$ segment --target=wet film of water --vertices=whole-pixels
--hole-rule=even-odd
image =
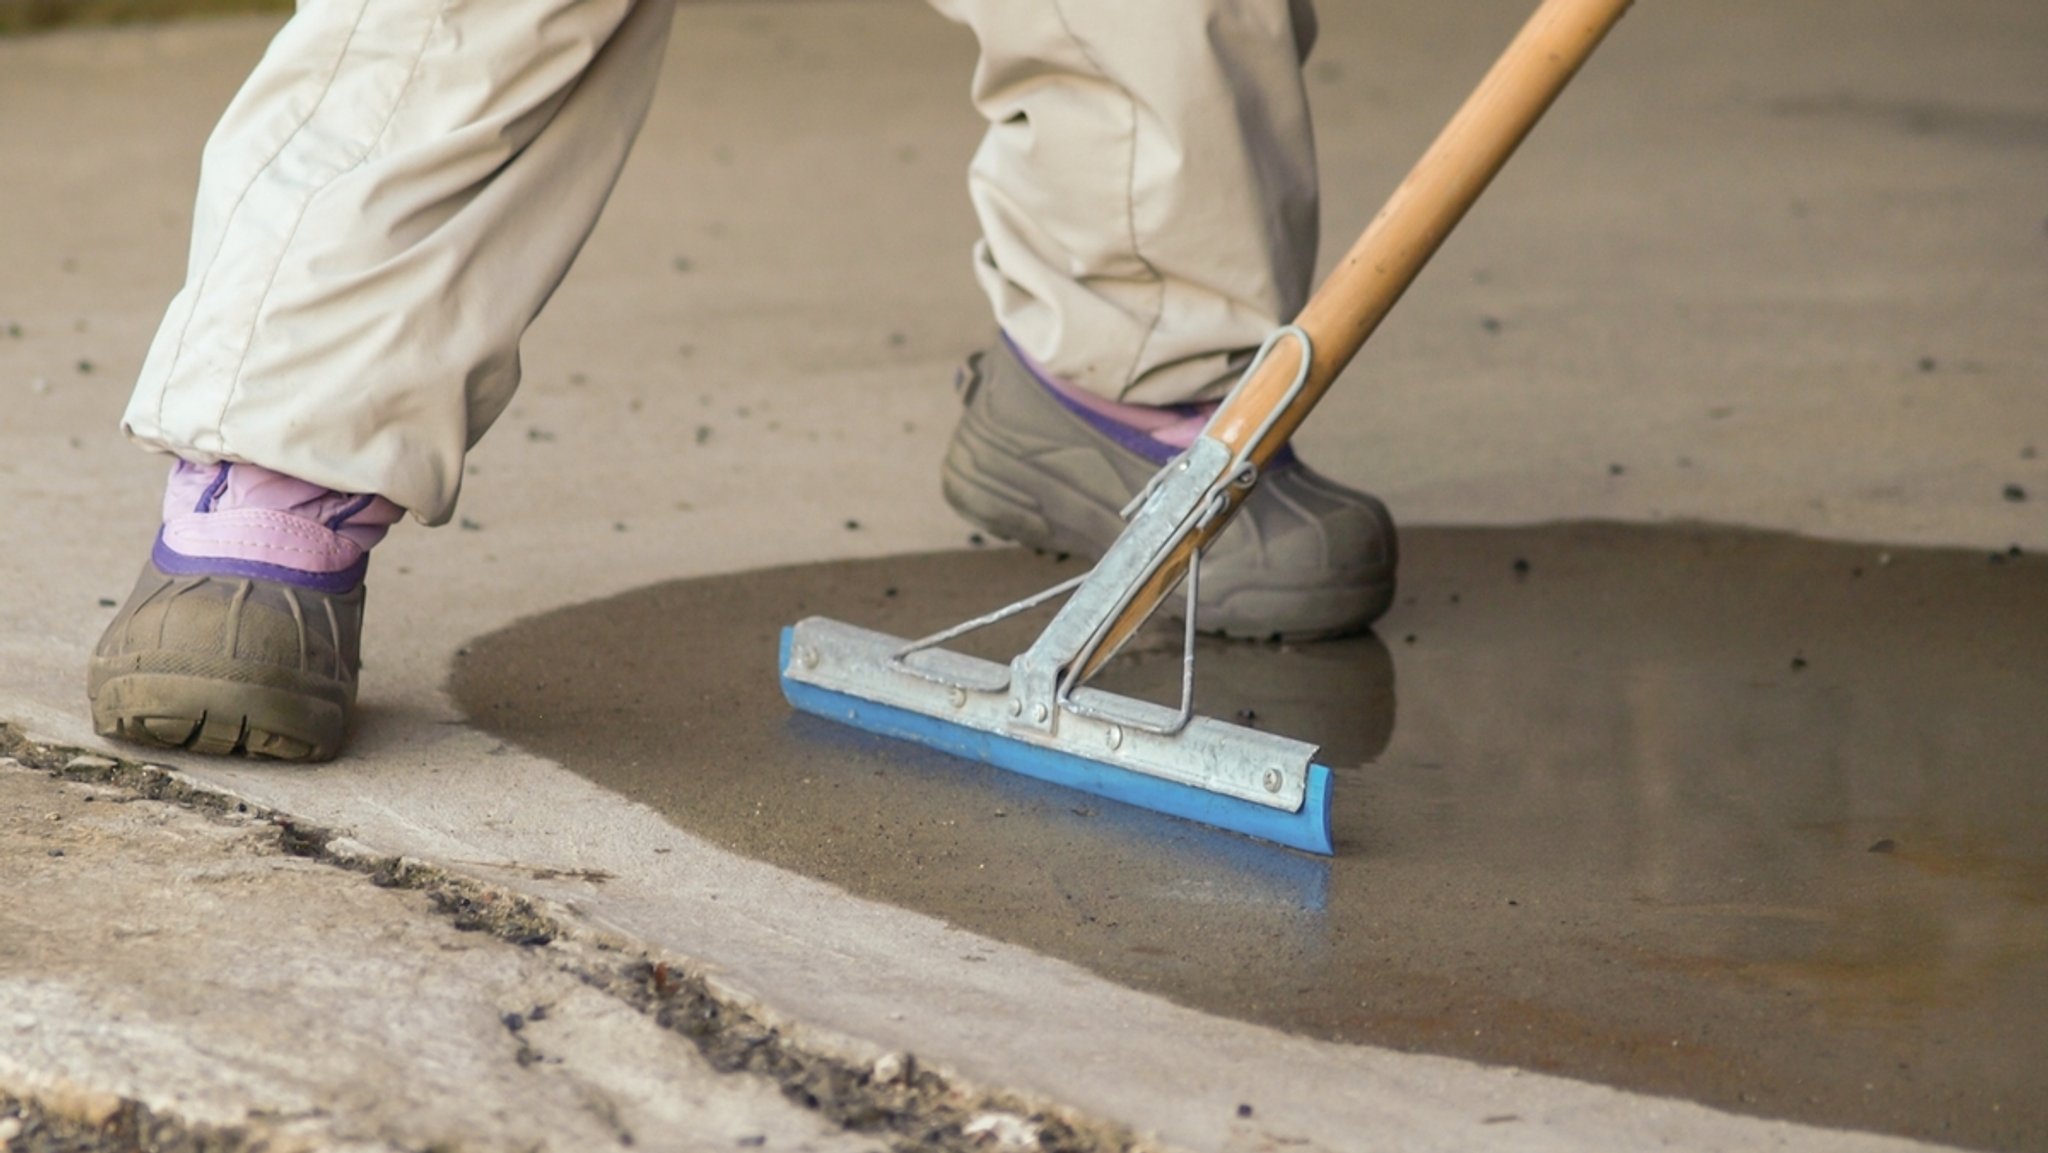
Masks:
[[[1205,1010],[1327,1038],[1516,1064],[1748,1112],[2000,1150],[2048,1147],[2048,558],[1835,544],[1697,525],[1409,530],[1398,607],[1372,636],[1315,646],[1203,643],[1197,697],[1202,711],[1320,742],[1337,773],[1337,858],[1326,861],[1108,803],[793,714],[779,698],[773,655],[780,626],[816,612],[909,637],[984,611],[1074,571],[1050,559],[997,549],[805,567],[662,585],[526,621],[470,645],[451,688],[474,723],[664,812],[680,825],[736,850],[1065,959]],[[1108,687],[1167,699],[1178,684],[1177,635],[1149,632]],[[1030,626],[981,643],[984,656],[1013,652]]]

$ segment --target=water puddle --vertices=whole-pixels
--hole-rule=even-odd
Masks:
[[[909,637],[979,613],[1073,572],[1050,558],[998,549],[811,566],[667,584],[533,618],[472,644],[451,685],[473,723],[601,783],[732,849],[1055,956],[1202,1009],[1324,1038],[1504,1062],[1755,1113],[2003,1150],[2048,1146],[2048,558],[1854,546],[1703,526],[1560,525],[1513,529],[1415,529],[1404,533],[1403,599],[1375,635],[1318,647],[1204,643],[1197,689],[1201,710],[1320,742],[1337,773],[1337,858],[1324,861],[1082,796],[791,714],[776,689],[776,631],[818,612]],[[1110,687],[1166,698],[1178,682],[1177,637],[1149,635]]]

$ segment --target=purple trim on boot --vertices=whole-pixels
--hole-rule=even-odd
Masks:
[[[215,575],[268,580],[328,592],[346,592],[361,584],[369,551],[405,511],[381,496],[340,492],[242,461],[202,465],[179,460],[173,465],[165,490],[162,525],[153,554],[163,571],[185,575]]]
[[[348,568],[326,573],[313,573],[280,565],[223,557],[190,557],[178,552],[167,544],[160,529],[152,551],[152,564],[166,574],[184,576],[213,576],[237,579],[257,579],[337,595],[350,593],[360,586],[366,574],[369,558],[366,551]]]
[[[232,466],[229,462],[221,462],[213,479],[202,492],[198,501],[192,511],[196,513],[208,513],[213,511],[218,500],[227,487]]]
[[[1163,466],[1179,455],[1183,447],[1157,438],[1144,429],[1132,426],[1076,398],[1065,385],[1050,376],[1005,333],[999,333],[1000,340],[1043,389],[1066,409],[1093,429],[1123,448],[1156,465]],[[1156,411],[1183,419],[1214,411],[1214,403],[1159,406]],[[1269,462],[1268,471],[1298,464],[1292,445],[1282,446]],[[1117,402],[1097,401],[1100,405],[1109,406]]]
[[[363,494],[347,504],[325,522],[327,529],[334,531],[340,531],[349,519],[364,511],[378,498],[372,494]]]
[[[1163,466],[1179,454],[1182,450],[1155,439],[1141,431],[1126,426],[1075,402],[1057,390],[1048,388],[1048,392],[1066,409],[1093,429],[1118,445],[1156,465]]]
[[[1024,366],[1041,388],[1071,414],[1121,447],[1157,465],[1163,466],[1177,456],[1181,450],[1154,438],[1143,431],[1122,423],[1075,400],[1049,378],[1015,343],[1007,334],[999,336],[1020,365]]]

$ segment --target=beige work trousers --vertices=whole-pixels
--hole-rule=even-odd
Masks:
[[[167,310],[122,423],[136,442],[198,462],[243,460],[344,492],[379,493],[433,524],[452,516],[466,453],[508,404],[520,376],[519,343],[590,233],[644,118],[658,74],[674,6],[658,0],[302,0],[221,119],[204,152],[186,283]],[[991,125],[967,181],[984,234],[973,257],[999,326],[1049,370],[1100,396],[1156,405],[1215,395],[1242,354],[1304,302],[1316,248],[1316,171],[1301,68],[1315,32],[1308,0],[933,0],[937,8],[975,30],[982,48],[971,96]]]

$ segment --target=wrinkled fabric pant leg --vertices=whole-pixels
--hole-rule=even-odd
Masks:
[[[219,124],[205,152],[187,280],[166,314],[122,423],[135,441],[198,463],[240,459],[343,492],[379,493],[435,524],[452,515],[466,453],[508,403],[519,378],[518,343],[591,231],[647,111],[672,16],[672,0],[307,0],[274,42]],[[1096,395],[1138,403],[1175,403],[1218,393],[1237,359],[1304,300],[1316,245],[1315,163],[1300,69],[1314,35],[1307,0],[1125,0],[1092,6],[1039,0],[933,0],[983,42],[972,95],[992,126],[970,169],[970,191],[985,232],[974,259],[998,322],[1039,365]]]
[[[1249,350],[1296,313],[1307,297],[1317,245],[1317,173],[1302,68],[1316,33],[1308,0],[934,0],[934,7],[974,30],[982,48],[971,95],[990,127],[970,167],[970,190],[984,235],[975,253],[976,271],[1001,327],[1036,365],[1093,395],[1138,404],[1178,403],[1221,395]]]
[[[242,460],[342,492],[382,494],[430,524],[448,520],[458,496],[464,455],[507,405],[520,377],[518,344],[592,229],[649,107],[673,11],[669,0],[306,0],[277,36],[217,126],[204,153],[186,283],[167,310],[122,423],[133,440],[198,463]]]

